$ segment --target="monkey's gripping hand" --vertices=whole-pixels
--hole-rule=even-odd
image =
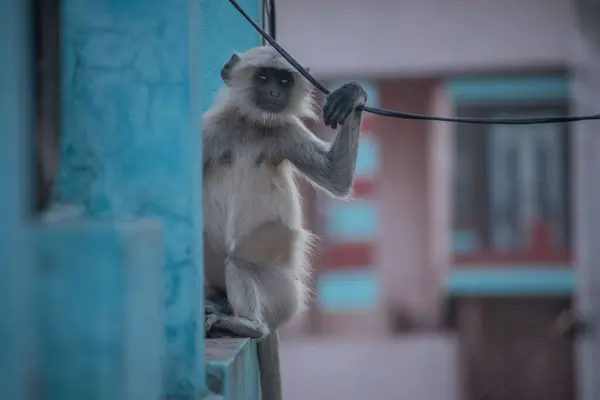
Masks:
[[[356,108],[365,104],[367,100],[367,94],[362,86],[355,82],[350,82],[343,85],[339,88],[335,90],[328,96],[323,109],[324,121],[326,125],[334,129],[336,129],[338,125],[342,125],[347,121],[348,117]]]

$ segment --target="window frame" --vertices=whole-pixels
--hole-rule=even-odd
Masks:
[[[569,113],[568,81],[563,75],[548,75],[511,77],[478,77],[471,79],[462,78],[450,82],[447,86],[453,105],[453,114],[463,116],[467,113],[479,109],[483,114],[497,111],[492,108],[498,106],[499,112],[520,112],[525,109],[531,115],[537,115],[536,111],[549,109],[558,114]],[[567,243],[561,246],[523,249],[493,250],[489,248],[461,251],[457,251],[453,242],[459,234],[461,222],[457,221],[456,197],[457,187],[453,172],[451,195],[453,206],[451,210],[451,254],[454,264],[465,266],[532,264],[564,266],[572,261],[572,204],[573,182],[569,177],[572,172],[572,164],[570,156],[570,149],[572,145],[572,137],[568,126],[564,126],[566,146],[564,158],[564,166],[560,172],[564,176],[565,194],[563,212],[564,212]],[[451,150],[453,159],[457,160],[457,129],[461,128],[454,125],[454,142]],[[487,127],[471,125],[471,128],[487,135],[482,140],[485,144],[489,139]],[[480,200],[484,205],[484,218],[490,221],[491,213],[487,200]],[[489,199],[490,187],[482,187],[482,196]]]
[[[272,38],[276,40],[276,13],[275,0],[261,0],[261,23],[262,27]],[[263,45],[267,45],[269,43],[261,35],[261,41]]]

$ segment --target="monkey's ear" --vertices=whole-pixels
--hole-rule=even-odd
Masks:
[[[226,84],[229,84],[231,77],[231,72],[234,67],[238,64],[241,59],[238,53],[233,53],[229,60],[226,62],[221,71],[221,76],[223,80]]]

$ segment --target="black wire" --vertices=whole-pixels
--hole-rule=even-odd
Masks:
[[[478,118],[456,117],[443,117],[409,113],[365,106],[359,108],[364,111],[383,116],[398,118],[418,120],[426,120],[450,122],[478,124],[494,124],[517,125],[560,123],[574,122],[588,120],[600,120],[600,114],[584,116],[568,116],[546,117],[520,118]],[[238,11],[261,35],[268,43],[272,46],[301,74],[312,84],[324,94],[329,95],[330,91],[322,84],[318,81],[267,33],[249,16],[235,0],[228,0]]]
[[[275,0],[268,0],[268,14],[269,32],[269,36],[276,40],[276,17],[275,4]]]

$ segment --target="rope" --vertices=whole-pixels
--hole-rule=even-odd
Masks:
[[[534,124],[566,123],[589,120],[600,120],[600,114],[589,115],[585,116],[566,116],[544,117],[522,118],[479,118],[457,117],[446,117],[409,113],[366,106],[362,106],[360,109],[367,112],[387,117],[418,120],[425,120],[449,122],[477,124],[529,125]],[[329,90],[315,78],[251,18],[235,0],[228,0],[246,20],[260,33],[262,37],[282,55],[289,63],[315,87],[326,95],[330,94]],[[274,22],[274,16],[270,19]]]

